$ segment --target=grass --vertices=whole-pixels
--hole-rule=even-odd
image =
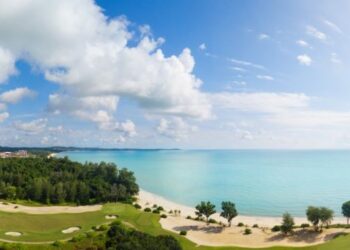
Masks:
[[[115,214],[119,216],[119,219],[129,226],[152,235],[168,234],[174,236],[181,244],[185,250],[248,250],[248,248],[230,247],[214,247],[198,246],[184,237],[174,233],[162,229],[159,222],[160,214],[148,213],[136,209],[132,206],[127,204],[119,204],[109,203],[104,205],[101,211],[78,214],[39,215],[32,215],[16,213],[0,213],[0,238],[5,239],[29,241],[50,241],[69,237],[80,234],[89,230],[93,225],[97,225],[108,222],[104,217],[109,214]],[[260,248],[266,250],[350,250],[350,235],[345,236],[340,236],[333,240],[321,245],[306,247],[302,248],[298,247],[282,247]],[[63,247],[57,247],[50,245],[23,245],[21,248],[12,246],[8,249],[39,250],[66,249],[84,249],[84,246],[89,246],[96,243],[96,239],[90,239],[86,237],[78,243],[64,243]],[[82,226],[82,231],[67,235],[62,234],[60,230],[73,226]],[[18,231],[26,233],[22,236],[17,238],[3,235],[7,231]],[[103,244],[103,239],[100,239],[99,244]],[[77,248],[77,244],[80,246]]]

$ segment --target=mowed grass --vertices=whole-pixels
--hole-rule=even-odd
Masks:
[[[105,216],[102,212],[99,211],[95,212],[91,212],[76,214],[61,214],[39,215],[34,215],[22,213],[10,213],[0,212],[0,239],[29,242],[40,242],[60,240],[69,238],[80,233],[90,230],[92,226],[102,224],[108,222],[105,218]],[[79,231],[68,234],[63,234],[62,231],[67,228],[77,226],[81,228]],[[11,231],[23,233],[20,237],[7,236],[5,233]]]
[[[117,215],[122,222],[129,226],[152,235],[159,235],[164,234],[173,235],[181,244],[185,250],[249,250],[249,248],[231,247],[214,247],[198,246],[184,237],[174,233],[162,229],[159,222],[160,218],[159,214],[147,213],[136,209],[131,205],[116,203],[110,203],[104,205],[101,211],[78,214],[39,215],[34,215],[7,213],[0,213],[0,230],[1,238],[19,241],[50,241],[68,238],[86,231],[90,230],[92,226],[110,222],[105,219],[105,215]],[[302,248],[298,247],[282,247],[260,248],[266,250],[350,250],[350,235],[345,236],[341,236],[331,241],[321,245],[306,247]],[[44,250],[49,249],[75,249],[75,243],[66,243],[61,247],[54,247],[51,245],[24,245],[21,249],[31,250],[34,249]],[[82,227],[82,231],[67,235],[62,234],[61,230],[73,226],[78,226]],[[4,236],[5,231],[18,231],[26,233],[22,237],[16,237]],[[91,239],[85,239],[85,241],[91,241]]]

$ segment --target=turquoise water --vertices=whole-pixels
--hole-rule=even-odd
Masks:
[[[193,206],[202,200],[209,200],[219,206],[222,200],[229,200],[235,202],[240,214],[271,216],[278,216],[287,211],[296,216],[304,216],[306,207],[310,205],[331,207],[340,216],[340,207],[343,202],[350,199],[350,151],[287,151],[243,150],[175,150],[153,151],[134,151],[75,151],[65,152],[60,154],[81,162],[90,161],[96,162],[101,161],[114,162],[120,167],[126,167],[134,171],[141,188],[182,204]]]

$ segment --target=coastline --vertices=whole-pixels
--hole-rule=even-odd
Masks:
[[[181,210],[181,217],[185,217],[190,216],[195,217],[195,208],[177,203],[169,200],[159,195],[140,189],[139,196],[138,194],[139,204],[143,207],[151,206],[154,204],[161,206],[167,211],[174,210]],[[272,227],[281,223],[282,219],[282,215],[274,217],[272,216],[265,216],[243,215],[239,215],[234,218],[232,223],[236,225],[239,221],[245,224],[245,225],[252,226],[256,224],[263,227]],[[305,217],[294,217],[295,224],[299,225],[303,223],[309,223]],[[342,217],[335,217],[332,222],[332,224],[342,224],[346,223],[346,219]],[[226,223],[226,220],[222,218],[218,212],[210,217],[220,222]],[[217,211],[221,208],[216,208]]]
[[[179,234],[181,230],[187,232],[185,237],[198,245],[218,247],[231,246],[240,247],[259,248],[279,246],[300,247],[322,244],[340,235],[350,233],[350,229],[335,228],[325,229],[321,232],[314,232],[312,228],[306,229],[295,229],[292,235],[286,236],[278,232],[272,232],[271,228],[276,225],[281,225],[282,217],[247,216],[239,215],[233,219],[231,227],[224,227],[218,224],[213,224],[207,225],[202,221],[197,221],[190,219],[186,219],[187,215],[195,217],[195,208],[179,204],[157,195],[141,189],[138,196],[138,202],[143,208],[148,207],[152,208],[153,205],[161,206],[166,210],[167,218],[160,218],[160,223],[163,228],[174,233]],[[299,225],[303,223],[308,223],[306,218],[302,217],[294,217],[295,225]],[[225,223],[227,222],[217,213],[210,217],[217,221]],[[336,217],[332,223],[346,223],[345,218]],[[168,213],[171,210],[180,210],[182,213],[176,215]],[[251,234],[245,235],[245,228],[251,229]],[[236,223],[243,222],[244,227],[238,227]],[[258,228],[252,226],[258,224]]]

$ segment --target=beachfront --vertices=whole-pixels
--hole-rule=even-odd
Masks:
[[[223,227],[217,224],[212,224],[208,226],[202,221],[197,221],[185,218],[188,216],[196,217],[194,208],[176,203],[168,200],[162,197],[144,190],[140,190],[138,197],[138,202],[143,208],[147,207],[151,207],[155,204],[162,207],[167,211],[181,210],[180,214],[168,214],[167,218],[162,218],[160,222],[163,228],[170,231],[178,233],[183,230],[187,231],[186,237],[197,244],[211,246],[229,246],[252,247],[258,248],[262,247],[281,246],[300,246],[315,245],[323,243],[332,239],[338,234],[350,232],[350,229],[324,229],[322,233],[314,232],[310,230],[296,230],[292,236],[285,237],[279,232],[271,232],[271,228],[276,225],[281,225],[282,217],[248,216],[237,215],[234,219],[232,227]],[[244,233],[245,226],[241,227],[235,226],[240,222],[252,229],[252,234],[246,236]],[[294,220],[296,225],[300,225],[309,221],[304,217],[296,217]],[[341,217],[337,217],[332,220],[333,224],[342,224],[346,223],[346,219]],[[215,213],[212,218],[219,222],[226,223],[225,219],[221,217],[219,213]],[[260,227],[252,228],[256,223]]]

